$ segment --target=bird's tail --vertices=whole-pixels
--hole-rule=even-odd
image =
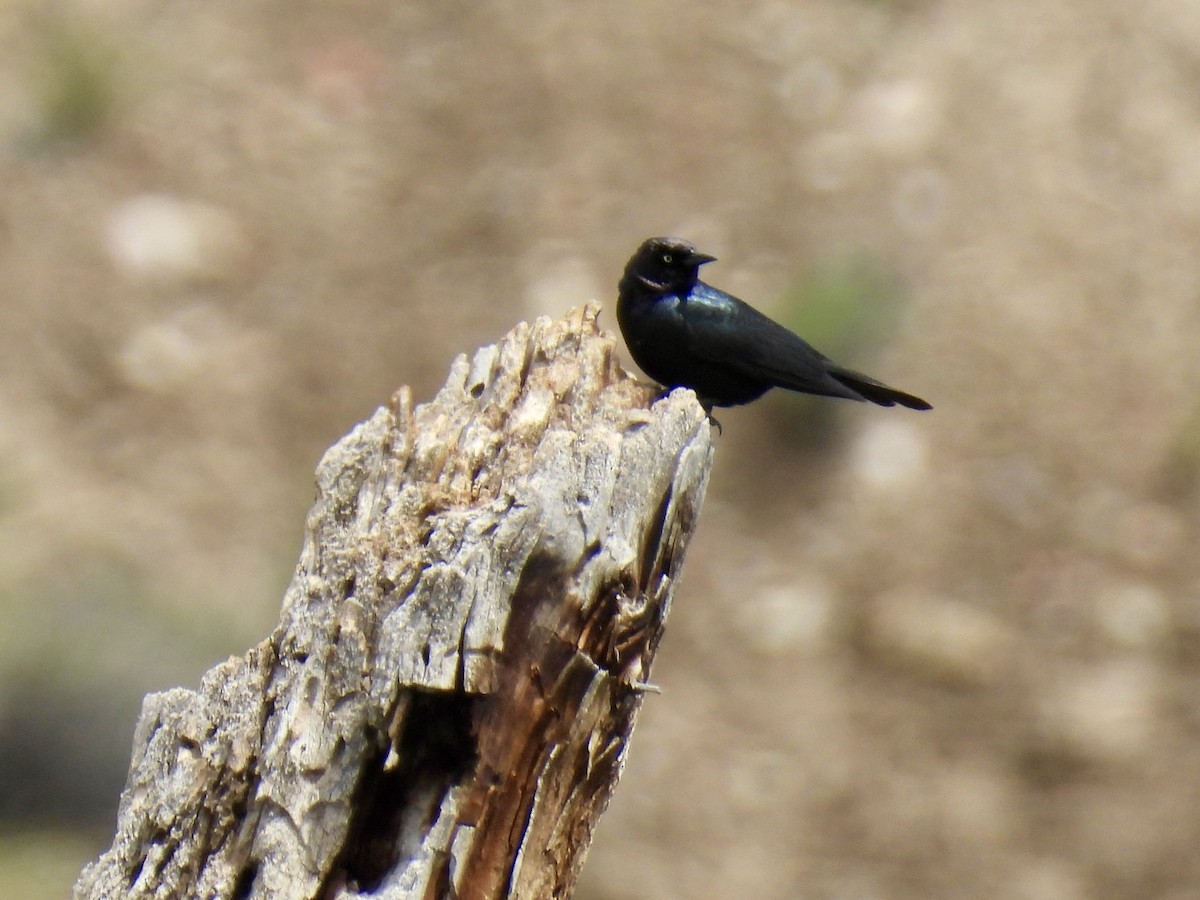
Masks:
[[[855,371],[831,366],[829,374],[839,383],[864,399],[881,406],[889,407],[897,405],[916,410],[928,410],[932,408],[931,404],[920,398],[896,389]]]

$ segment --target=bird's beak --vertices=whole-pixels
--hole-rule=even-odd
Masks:
[[[716,261],[716,257],[706,254],[697,252],[693,252],[690,256],[689,262],[698,266],[706,264],[711,262]]]

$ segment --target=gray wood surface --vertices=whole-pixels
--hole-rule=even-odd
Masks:
[[[341,898],[545,898],[570,896],[597,819],[616,786],[685,549],[702,501],[712,457],[709,423],[690,391],[679,391],[649,407],[655,393],[616,365],[614,338],[598,330],[594,304],[559,320],[520,324],[498,343],[454,360],[447,382],[432,401],[414,408],[407,388],[324,454],[317,471],[317,498],[307,518],[301,555],[275,630],[262,644],[209,670],[197,690],[176,689],[150,695],[143,704],[113,845],[83,872],[74,890],[78,898]]]

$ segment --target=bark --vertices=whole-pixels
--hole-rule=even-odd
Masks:
[[[74,891],[78,898],[541,898],[570,897],[597,819],[616,785],[711,464],[710,425],[691,392],[678,391],[651,406],[655,392],[618,368],[612,336],[598,331],[594,304],[559,321],[519,325],[498,344],[455,359],[446,384],[431,402],[414,408],[407,388],[327,452],[317,469],[317,494],[279,624],[267,641],[207,672],[198,691],[178,689],[147,696],[137,728],[113,846],[83,871]]]

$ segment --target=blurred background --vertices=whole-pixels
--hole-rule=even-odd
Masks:
[[[825,352],[935,404],[930,414],[773,394],[751,407],[724,411],[712,483],[658,664],[625,776],[584,870],[583,900],[666,898],[1200,898],[1200,39],[1198,1],[767,0],[459,3],[106,0],[8,0],[0,6],[0,797],[0,896],[61,898],[84,862],[108,845],[142,694],[184,684],[269,633],[295,560],[319,454],[405,383],[430,398],[456,354],[496,340],[517,321],[599,300],[613,329],[616,279],[638,242],[653,234],[679,234],[721,258],[705,276],[801,331]]]

